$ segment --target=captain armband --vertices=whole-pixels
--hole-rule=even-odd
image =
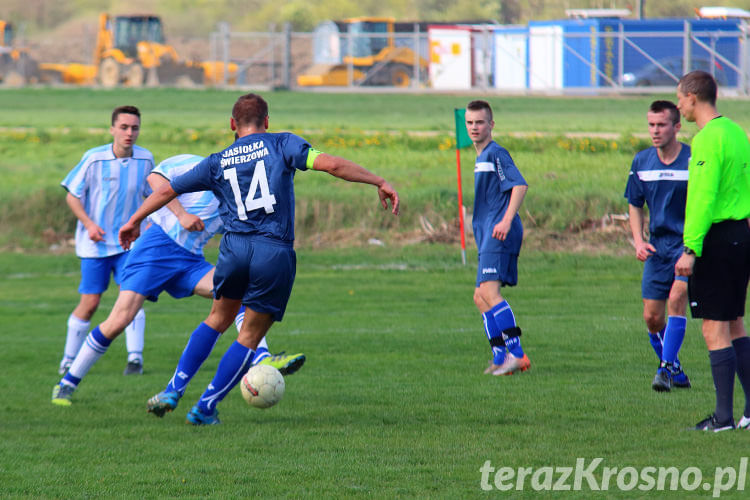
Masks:
[[[311,148],[308,149],[308,155],[306,161],[306,167],[309,168],[313,168],[313,164],[315,160],[322,152],[311,147]]]

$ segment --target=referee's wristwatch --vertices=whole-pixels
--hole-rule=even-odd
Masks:
[[[686,246],[685,246],[683,250],[683,253],[687,255],[694,256],[695,258],[696,254],[695,251]]]

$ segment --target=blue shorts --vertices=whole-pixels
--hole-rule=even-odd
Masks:
[[[78,290],[79,294],[102,294],[108,287],[110,280],[110,275],[113,274],[115,282],[119,284],[121,281],[122,272],[125,266],[129,251],[107,257],[91,258],[81,258],[81,281]]]
[[[145,296],[152,301],[156,301],[160,292],[165,291],[175,298],[181,298],[191,296],[197,284],[214,267],[201,255],[193,254],[176,243],[158,226],[154,224],[149,227],[134,244],[122,273],[121,290],[132,291]]]
[[[652,300],[667,300],[674,281],[677,280],[688,282],[688,277],[675,276],[675,265],[681,254],[681,248],[680,251],[667,256],[663,256],[658,253],[653,254],[647,258],[644,264],[644,269],[642,279],[642,298]]]
[[[502,286],[516,286],[518,278],[518,270],[517,266],[518,258],[518,254],[514,254],[501,252],[484,252],[479,254],[479,262],[476,283],[477,288],[482,282],[493,281],[499,281]]]
[[[291,242],[285,242],[256,235],[229,232],[225,234],[222,239],[214,277],[214,294],[216,298],[224,297],[240,301],[247,307],[257,312],[271,314],[276,322],[282,320],[291,292],[296,272],[296,255]]]

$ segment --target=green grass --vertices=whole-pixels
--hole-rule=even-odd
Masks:
[[[470,98],[462,95],[335,94],[307,92],[268,92],[272,131],[289,130],[301,134],[320,150],[352,159],[389,179],[400,192],[404,209],[399,219],[385,218],[378,214],[370,187],[346,185],[322,174],[300,174],[296,183],[299,244],[313,244],[321,233],[329,233],[335,228],[358,231],[387,240],[393,233],[418,233],[422,214],[435,225],[456,226],[457,202],[453,108],[463,107]],[[232,139],[228,124],[230,108],[240,91],[142,89],[136,90],[52,89],[37,88],[0,90],[0,169],[4,175],[0,190],[0,248],[45,248],[72,233],[75,220],[65,204],[60,182],[87,149],[110,141],[108,122],[112,107],[128,102],[140,106],[144,116],[139,144],[150,149],[158,161],[177,153],[207,154],[221,149]],[[580,228],[611,213],[624,213],[627,209],[622,194],[633,153],[650,145],[643,138],[647,105],[655,96],[560,98],[488,97],[495,110],[495,139],[508,148],[531,186],[523,208],[527,224],[552,232]],[[471,208],[474,152],[470,147],[461,153],[465,205]],[[750,101],[720,101],[720,107],[744,126],[750,128]],[[683,140],[689,140],[696,127],[685,123]],[[564,137],[569,133],[583,133],[582,137]]]
[[[53,407],[49,399],[64,341],[66,319],[77,301],[78,261],[69,251],[59,255],[34,252],[72,234],[73,221],[58,184],[86,149],[109,141],[107,119],[113,106],[133,102],[145,112],[140,144],[151,149],[159,160],[179,152],[206,154],[229,142],[228,111],[239,92],[145,90],[21,89],[0,91],[0,247],[23,250],[0,253],[0,362],[4,391],[0,411],[0,493],[3,498],[309,497],[314,498],[496,498],[499,491],[482,492],[480,468],[489,460],[493,467],[575,467],[577,458],[604,458],[602,467],[698,467],[710,481],[717,467],[736,467],[748,448],[744,433],[710,436],[682,431],[711,412],[715,398],[698,322],[690,320],[681,358],[694,384],[693,390],[656,395],[649,387],[656,365],[641,319],[640,269],[622,236],[603,234],[623,257],[523,251],[519,286],[505,291],[524,332],[523,341],[533,368],[523,376],[498,378],[481,375],[489,354],[481,322],[472,301],[476,261],[470,241],[468,266],[460,265],[458,245],[406,244],[423,214],[436,226],[455,224],[456,198],[452,108],[464,106],[469,96],[346,94],[268,92],[273,129],[297,131],[326,152],[351,158],[391,180],[402,196],[403,214],[397,219],[379,213],[372,188],[347,184],[322,174],[301,173],[297,178],[298,277],[285,320],[271,329],[271,350],[304,351],[309,358],[301,372],[289,378],[285,398],[267,412],[248,408],[235,390],[221,405],[222,426],[198,429],[184,425],[184,415],[208,383],[233,334],[226,335],[195,378],[178,410],[159,421],[145,413],[145,400],[164,387],[192,329],[208,313],[210,303],[200,298],[177,300],[165,297],[147,307],[146,373],[141,377],[123,378],[125,342],[119,339],[83,381],[71,408]],[[645,111],[652,97],[596,98],[489,98],[496,112],[495,138],[508,148],[531,186],[522,210],[526,228],[565,232],[627,208],[622,194],[633,153],[644,147]],[[565,498],[706,497],[706,491],[620,491],[612,484],[606,492],[566,492]],[[471,207],[473,151],[461,151],[464,204]],[[750,127],[750,101],[719,102],[744,128]],[[515,498],[559,497],[557,492],[535,492],[527,479],[525,490],[502,493]],[[108,291],[94,322],[104,320],[116,294]],[[616,138],[564,137],[567,132],[608,132]],[[385,241],[385,248],[365,245],[373,235]],[[332,242],[339,250],[311,251]],[[737,385],[736,415],[744,403]],[[721,496],[744,498],[736,489]],[[686,139],[695,127],[685,123]]]
[[[384,218],[378,212],[370,187],[347,185],[322,174],[300,174],[296,183],[299,244],[313,244],[318,235],[336,228],[362,231],[385,240],[390,237],[383,231],[406,233],[420,231],[419,216],[426,215],[434,225],[456,225],[457,197],[452,108],[465,106],[467,96],[435,95],[322,94],[316,93],[269,92],[272,130],[292,130],[308,138],[312,144],[326,152],[347,157],[388,178],[399,191],[404,205],[401,218]],[[232,139],[227,124],[230,107],[239,92],[152,89],[107,91],[87,89],[11,89],[0,91],[0,168],[4,174],[0,192],[0,224],[7,229],[0,234],[0,248],[43,248],[72,234],[75,220],[65,204],[60,182],[87,149],[110,141],[107,122],[113,106],[124,103],[135,103],[143,110],[143,125],[139,144],[152,150],[158,161],[178,153],[208,154],[225,146]],[[618,99],[508,98],[489,98],[496,109],[496,139],[509,149],[531,186],[523,211],[531,215],[526,223],[556,231],[579,227],[606,214],[624,212],[623,187],[633,153],[644,144],[628,135],[641,128],[648,99],[636,97]],[[470,147],[461,153],[465,205],[471,208],[474,152]],[[579,130],[620,134],[620,139],[562,138],[563,132]],[[510,135],[519,131],[528,135],[520,138]]]
[[[223,424],[212,429],[186,426],[183,418],[212,376],[220,355],[235,336],[229,331],[192,382],[179,409],[160,420],[145,413],[145,400],[166,385],[191,329],[208,313],[209,302],[200,298],[177,300],[165,297],[147,307],[146,371],[142,377],[123,378],[124,341],[118,339],[80,385],[71,408],[60,408],[48,403],[64,338],[65,321],[76,300],[77,259],[67,256],[0,253],[0,312],[3,348],[0,352],[4,386],[0,432],[0,488],[6,498],[178,497],[197,498],[291,497],[332,498],[495,498],[499,491],[482,492],[480,468],[487,460],[495,467],[575,467],[576,458],[605,459],[595,475],[600,482],[603,467],[698,467],[709,480],[717,467],[737,466],[748,451],[745,433],[710,435],[682,431],[712,410],[713,400],[711,377],[697,321],[690,321],[681,357],[695,387],[662,395],[649,389],[656,362],[642,325],[639,286],[640,264],[632,258],[536,253],[521,256],[519,286],[505,291],[524,332],[523,344],[532,361],[532,370],[520,376],[498,378],[481,375],[489,354],[480,319],[472,303],[475,259],[461,267],[455,246],[414,246],[298,253],[298,278],[284,322],[273,326],[269,340],[272,350],[304,351],[309,359],[300,372],[288,378],[285,397],[276,407],[263,411],[247,407],[236,389],[220,405]],[[608,492],[568,492],[565,498],[704,497],[706,492],[618,491],[613,480]],[[525,490],[508,492],[515,498],[558,497],[558,492],[534,492],[527,480]],[[110,289],[94,322],[103,320],[115,295]],[[722,498],[745,498],[735,488]],[[743,403],[737,386],[736,415]]]

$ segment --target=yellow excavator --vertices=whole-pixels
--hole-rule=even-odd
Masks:
[[[39,78],[39,72],[38,63],[30,56],[25,48],[18,48],[13,46],[14,34],[13,25],[9,22],[0,19],[0,84],[10,86],[20,86],[29,83],[35,83]]]
[[[425,23],[398,23],[392,18],[361,17],[337,21],[327,21],[317,26],[313,38],[314,64],[296,79],[299,86],[339,86],[352,84],[357,85],[386,85],[402,87],[409,87],[415,77],[415,66],[422,76],[426,74],[428,61],[414,51],[414,28],[421,29]],[[427,51],[427,43],[423,50]]]
[[[206,84],[210,85],[223,82],[225,72],[227,82],[231,83],[236,80],[237,65],[233,63],[225,64],[217,61],[199,62],[188,61],[180,59],[174,47],[165,43],[161,18],[152,14],[111,16],[105,12],[99,15],[99,24],[92,65],[43,63],[39,66],[49,81],[49,74],[58,73],[57,80],[65,83],[86,84],[98,83],[107,88],[122,86],[134,87],[164,85],[192,86]]]

